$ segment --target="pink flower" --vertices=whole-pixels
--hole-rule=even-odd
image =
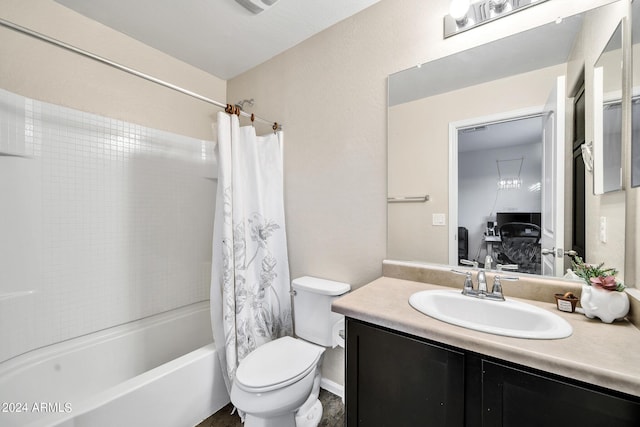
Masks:
[[[596,287],[599,287],[606,290],[613,291],[617,290],[617,285],[616,281],[615,276],[598,276],[600,277],[591,278],[589,279],[592,285]]]

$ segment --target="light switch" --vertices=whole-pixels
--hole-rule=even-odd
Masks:
[[[446,224],[446,217],[444,213],[436,213],[432,214],[432,225],[435,226],[445,226]]]
[[[607,239],[607,234],[606,227],[607,229],[606,221],[606,217],[602,216],[600,218],[599,234],[600,242],[605,243],[606,243]]]

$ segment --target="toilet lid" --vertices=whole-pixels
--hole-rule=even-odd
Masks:
[[[281,387],[294,382],[305,375],[316,366],[318,361],[325,349],[298,339],[286,336],[262,345],[244,358],[241,362],[236,372],[235,381],[245,388],[264,391]]]

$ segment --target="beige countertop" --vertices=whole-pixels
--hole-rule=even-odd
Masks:
[[[582,314],[560,312],[553,303],[513,298],[507,294],[506,298],[521,301],[547,309],[567,320],[573,328],[573,334],[567,338],[555,340],[539,340],[504,337],[467,329],[439,321],[421,313],[410,306],[408,300],[411,294],[423,290],[452,288],[388,277],[382,277],[336,300],[332,306],[333,311],[359,320],[486,355],[630,394],[640,396],[640,330],[625,320],[607,324],[588,318]]]

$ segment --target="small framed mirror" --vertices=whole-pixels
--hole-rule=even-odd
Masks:
[[[636,187],[640,186],[640,25],[632,25],[632,77],[632,139],[631,162],[631,183],[632,187]],[[640,21],[640,1],[635,0],[632,4],[632,19],[636,22]]]
[[[622,66],[623,62],[622,47],[622,21],[617,27],[595,64],[593,76],[594,94],[594,131],[593,164],[594,194],[601,194],[622,189]]]

